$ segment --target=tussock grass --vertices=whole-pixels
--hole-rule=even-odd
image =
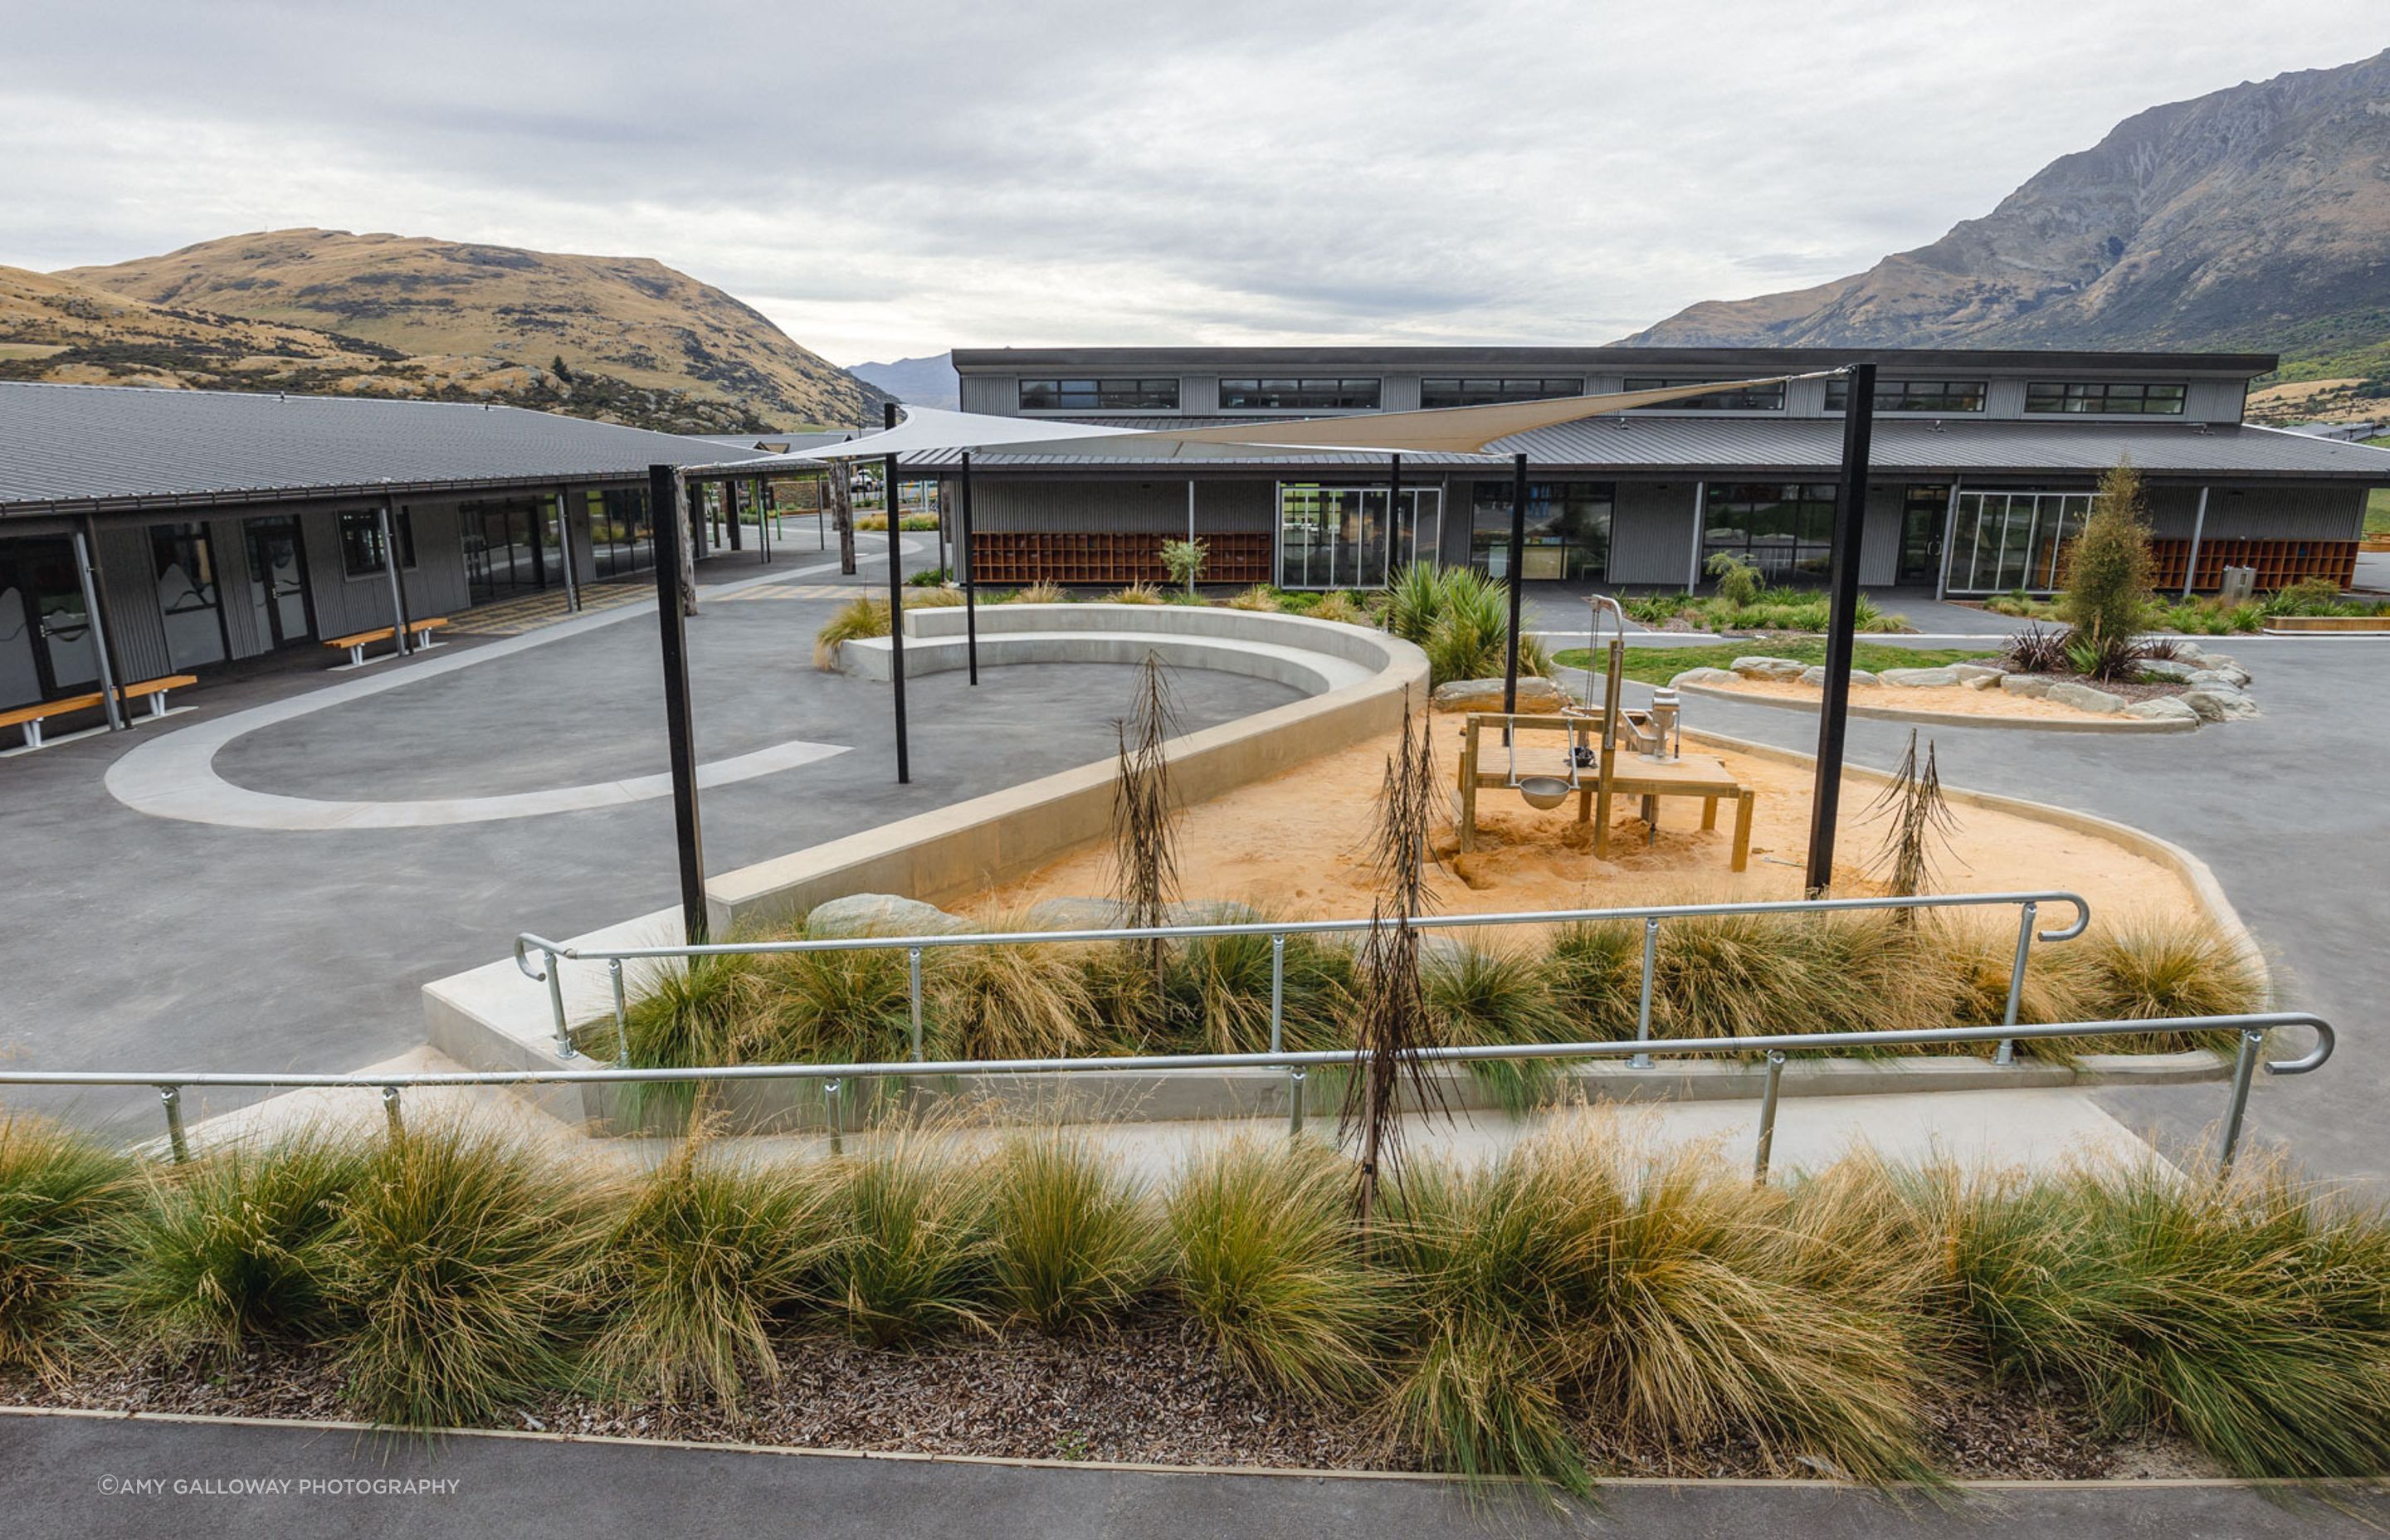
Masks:
[[[647,969],[627,983],[623,1025],[629,1061],[646,1067],[679,1068],[738,1063],[747,1057],[758,1038],[761,1016],[771,1007],[776,991],[766,974],[776,971],[764,957],[718,955],[689,959],[685,965],[664,963]],[[590,1051],[603,1055],[617,1050],[610,1017],[584,1030],[581,1041]]]
[[[2098,930],[2084,939],[2088,974],[2087,1009],[2103,1019],[2137,1019],[2248,1013],[2265,1008],[2264,983],[2244,956],[2214,925],[2202,919],[2140,915]],[[2187,1039],[2125,1038],[2106,1040],[2101,1049],[2111,1052],[2165,1051],[2188,1046]],[[2224,1032],[2205,1046],[2229,1052],[2233,1034]]]
[[[814,665],[824,672],[837,669],[839,646],[851,640],[889,635],[892,623],[889,605],[885,597],[860,597],[841,607],[816,635],[813,657]]]
[[[828,1179],[836,1239],[825,1257],[821,1287],[827,1305],[856,1336],[885,1345],[949,1328],[985,1329],[992,1325],[997,1303],[989,1267],[992,1188],[983,1169],[940,1156],[921,1129],[896,1128],[874,1138],[866,1151],[837,1158]]]
[[[498,1134],[451,1124],[413,1130],[380,1146],[341,1203],[328,1251],[328,1283],[342,1332],[341,1360],[354,1404],[375,1420],[413,1427],[454,1426],[488,1417],[499,1405],[536,1395],[565,1379],[591,1303],[589,1288],[599,1233],[592,1213],[597,1192],[576,1183],[569,1168]]]
[[[1352,592],[1336,590],[1323,594],[1308,612],[1312,618],[1343,623],[1367,625],[1370,618],[1365,602]]]
[[[1333,1153],[1308,1142],[1249,1139],[1231,1141],[1196,1156],[1184,1170],[1164,1203],[1172,1282],[1184,1307],[1229,1364],[1264,1389],[1313,1397],[1351,1398],[1367,1392],[1377,1380],[1376,1348],[1387,1324],[1384,1282],[1366,1259],[1350,1202],[1352,1169]]]
[[[122,1222],[140,1194],[132,1160],[58,1124],[21,1114],[0,1120],[0,1366],[23,1366],[50,1376],[64,1372],[92,1341],[99,1321],[99,1301],[91,1284],[114,1269]]]
[[[1222,601],[1226,608],[1242,610],[1264,612],[1279,612],[1282,608],[1278,596],[1268,584],[1255,584]]]
[[[1071,597],[1068,591],[1058,584],[1050,582],[1038,582],[1024,586],[1009,595],[1005,602],[1037,604],[1057,604],[1070,602]]]
[[[1522,950],[1465,944],[1430,955],[1422,970],[1422,993],[1435,1039],[1446,1045],[1569,1042],[1574,1040],[1575,1024],[1554,993],[1542,957]],[[1470,1061],[1467,1072],[1492,1091],[1504,1107],[1515,1112],[1530,1107],[1556,1076],[1557,1063],[1549,1059]]]
[[[1010,1319],[1051,1332],[1111,1320],[1128,1312],[1153,1283],[1163,1264],[1160,1235],[1138,1187],[1086,1136],[1051,1129],[1018,1134],[1008,1142],[994,1172],[989,1262],[996,1295]]]
[[[2038,1180],[1945,1168],[1924,1174],[1919,1203],[1944,1256],[1972,1344],[1998,1374],[2084,1395],[2111,1434],[2165,1429],[2185,1434],[2241,1476],[2374,1475],[2390,1469],[2390,1221],[2380,1208],[2331,1193],[2260,1161],[2224,1184],[2155,1169],[2090,1171]]]
[[[1060,944],[949,948],[925,954],[925,1012],[937,1046],[930,1057],[943,1059],[991,1059],[1081,1056],[1099,1050],[1095,995],[1072,948]],[[990,920],[987,927],[999,932],[1033,930],[1024,918],[1013,915]],[[902,958],[893,950],[881,955],[897,960],[902,973]]]
[[[235,1147],[212,1152],[188,1166],[158,1171],[149,1184],[148,1202],[131,1219],[124,1240],[125,1264],[114,1285],[112,1304],[137,1334],[173,1352],[206,1349],[230,1354],[259,1340],[297,1340],[328,1328],[330,1301],[326,1288],[329,1243],[342,1202],[371,1166],[370,1148],[319,1129],[305,1129],[260,1148]]]
[[[704,1158],[704,1145],[689,1139],[636,1187],[604,1243],[601,1287],[609,1314],[589,1352],[588,1367],[598,1384],[675,1401],[706,1394],[735,1406],[743,1370],[777,1378],[770,1324],[803,1297],[835,1242],[825,1187],[817,1174],[784,1165],[748,1167]]]
[[[1116,604],[1158,605],[1169,602],[1168,597],[1151,584],[1139,582],[1132,584],[1104,596],[1100,602]]]
[[[893,1059],[909,1055],[911,1025],[909,967],[905,954],[894,947],[771,954],[760,959],[758,1003],[747,1050],[759,1061],[840,1063]]]
[[[1166,1031],[1175,1046],[1192,1052],[1261,1052],[1270,1048],[1269,1013],[1272,982],[1272,947],[1266,934],[1190,938],[1166,959],[1163,1010]],[[1349,1021],[1355,1000],[1355,964],[1350,951],[1309,935],[1289,935],[1284,945],[1282,1018],[1284,1046],[1291,1051],[1316,1050],[1343,1046],[1350,1042]]]

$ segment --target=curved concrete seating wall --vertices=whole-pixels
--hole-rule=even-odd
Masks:
[[[983,661],[1033,661],[1000,649],[1023,645],[1041,661],[1137,661],[1150,649],[1173,663],[1269,677],[1312,692],[1307,699],[1181,737],[1169,745],[1173,790],[1182,802],[1205,800],[1301,762],[1368,739],[1398,725],[1406,699],[1423,704],[1428,670],[1424,655],[1413,645],[1374,630],[1299,617],[1185,606],[994,605],[979,612]],[[787,921],[832,898],[861,892],[893,892],[940,904],[965,899],[1109,832],[1114,765],[1106,760],[716,877],[708,881],[709,907],[717,934],[745,921]],[[963,665],[963,611],[953,608],[908,612],[906,675]],[[890,644],[880,638],[842,648],[842,664],[883,679],[889,674]]]

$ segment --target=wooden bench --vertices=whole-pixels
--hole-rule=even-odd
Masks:
[[[104,709],[106,697],[100,692],[90,692],[0,712],[0,727],[20,726],[25,751],[44,748],[44,725],[49,719],[82,711]],[[127,686],[119,692],[122,699],[148,699],[152,718],[167,715],[165,703],[169,690],[197,684],[196,676],[176,674]]]
[[[1520,779],[1540,777],[1569,785],[1576,793],[1578,823],[1592,823],[1596,856],[1608,858],[1611,801],[1620,795],[1640,798],[1643,821],[1656,830],[1660,797],[1698,797],[1703,800],[1703,830],[1715,829],[1719,802],[1731,799],[1736,808],[1729,869],[1740,873],[1747,867],[1755,794],[1734,780],[1718,759],[1685,754],[1673,761],[1656,762],[1600,750],[1601,720],[1594,715],[1469,714],[1458,776],[1458,843],[1463,853],[1473,849],[1478,793],[1484,788],[1515,789]],[[1531,745],[1519,741],[1523,733],[1561,734],[1561,742]],[[1498,736],[1490,751],[1481,751],[1481,738],[1489,728]],[[1512,741],[1505,747],[1498,735],[1507,728]]]
[[[375,643],[396,638],[395,626],[385,626],[325,640],[323,645],[328,648],[347,650],[350,660],[348,667],[361,666],[366,662],[365,648]],[[436,646],[427,638],[429,633],[450,623],[445,618],[434,617],[409,621],[407,630],[424,647]]]

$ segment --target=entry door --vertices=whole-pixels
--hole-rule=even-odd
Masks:
[[[1911,486],[1907,489],[1896,581],[1906,584],[1934,582],[1939,568],[1948,501],[1947,489],[1936,486]]]
[[[1402,494],[1403,509],[1395,538],[1394,570],[1416,563],[1439,564],[1443,496],[1441,488],[1404,487]]]
[[[462,510],[469,597],[474,604],[540,590],[546,584],[542,558],[543,520],[539,507],[529,503],[494,503],[466,506]]]
[[[22,705],[90,686],[98,679],[98,655],[71,541],[63,539],[32,539],[0,544],[0,699]]]
[[[243,525],[251,578],[251,600],[256,634],[272,649],[311,638],[313,632],[303,547],[296,520],[250,520]]]

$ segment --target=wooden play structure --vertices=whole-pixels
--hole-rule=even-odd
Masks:
[[[1695,797],[1703,800],[1702,828],[1715,829],[1720,802],[1731,801],[1736,811],[1729,867],[1738,873],[1747,868],[1754,793],[1734,780],[1718,759],[1680,752],[1673,692],[1662,691],[1650,711],[1624,709],[1620,698],[1624,661],[1624,618],[1613,600],[1596,596],[1594,641],[1599,641],[1600,618],[1606,610],[1618,622],[1610,640],[1602,705],[1564,708],[1560,714],[1471,712],[1467,718],[1458,777],[1458,841],[1461,853],[1474,849],[1478,793],[1487,788],[1517,790],[1532,808],[1553,810],[1575,796],[1578,824],[1592,822],[1594,854],[1608,858],[1613,802],[1620,796],[1638,798],[1647,831],[1657,832],[1661,798]],[[1633,753],[1622,766],[1618,751],[1622,736],[1632,738]]]

